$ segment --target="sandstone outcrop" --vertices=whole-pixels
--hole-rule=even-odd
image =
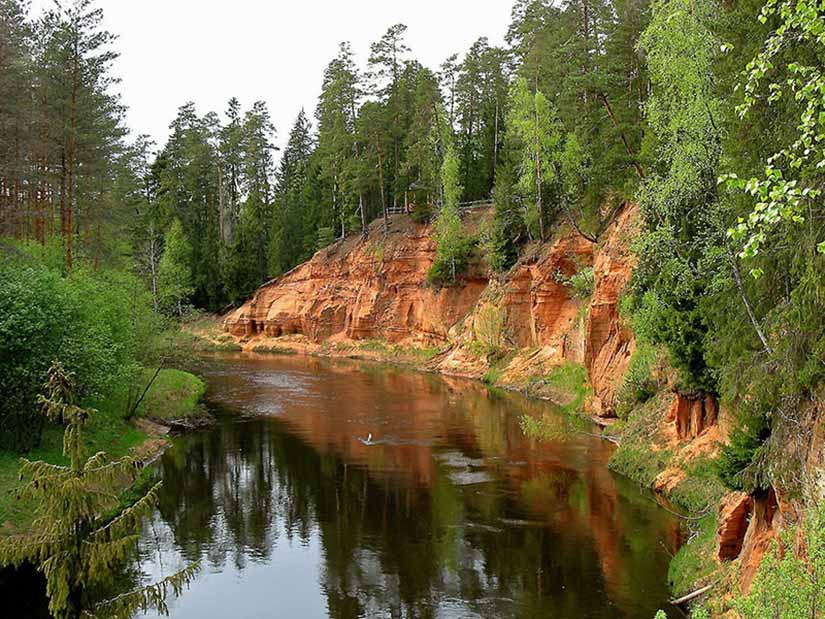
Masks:
[[[621,380],[625,373],[635,346],[635,341],[632,332],[619,316],[619,303],[621,295],[631,276],[634,262],[630,247],[630,241],[637,232],[638,210],[634,204],[623,208],[607,231],[605,243],[596,253],[594,265],[594,292],[590,305],[586,327],[584,363],[588,370],[594,394],[591,403],[592,411],[602,416],[614,416],[615,398]]]
[[[432,363],[434,368],[443,373],[481,378],[491,367],[483,346],[512,350],[511,362],[501,369],[502,384],[515,386],[549,371],[566,360],[585,365],[593,390],[591,410],[599,416],[612,417],[616,391],[635,346],[632,333],[621,321],[618,308],[620,296],[631,275],[633,264],[629,243],[636,231],[639,210],[632,204],[622,208],[597,245],[565,226],[560,226],[552,240],[531,246],[506,276],[465,276],[459,285],[437,289],[427,284],[426,276],[436,254],[430,226],[414,223],[405,215],[391,217],[390,234],[384,235],[380,222],[373,224],[368,241],[352,236],[318,252],[311,260],[261,287],[250,300],[225,318],[223,327],[250,348],[268,340],[299,334],[312,344],[381,340],[391,343],[442,347],[447,351]],[[575,298],[567,282],[572,275],[591,267],[594,273],[594,287],[591,299]],[[484,212],[465,224],[472,229]]]
[[[679,440],[688,440],[697,438],[707,429],[717,425],[719,415],[717,402],[713,396],[706,394],[692,396],[676,393],[668,413],[668,421],[674,424],[676,435]]]
[[[311,260],[261,287],[249,301],[226,317],[223,327],[234,335],[245,337],[263,336],[273,338],[293,334],[302,334],[316,343],[329,339],[408,341],[429,344],[445,342],[450,328],[469,311],[487,285],[487,279],[466,279],[462,285],[437,289],[426,285],[426,274],[434,258],[435,245],[427,226],[414,224],[405,216],[393,217],[391,233],[384,236],[378,221],[373,227],[371,238],[365,241],[358,237],[350,237],[316,253]]]
[[[730,561],[739,557],[744,543],[744,538],[748,528],[753,505],[752,497],[744,492],[734,492],[724,498],[720,509],[719,522],[717,530],[717,556],[720,561]]]

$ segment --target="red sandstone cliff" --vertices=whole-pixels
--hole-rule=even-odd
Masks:
[[[248,302],[225,318],[223,327],[250,347],[288,335],[300,334],[311,343],[375,340],[415,345],[435,345],[450,349],[436,360],[434,367],[444,373],[481,377],[489,368],[487,359],[478,353],[478,342],[495,339],[497,345],[514,353],[508,365],[502,369],[502,383],[515,386],[534,376],[545,375],[565,359],[586,365],[593,388],[593,412],[611,417],[617,384],[625,370],[634,346],[632,333],[622,324],[618,314],[618,300],[634,266],[628,244],[636,230],[637,208],[629,205],[620,212],[597,246],[566,227],[560,227],[551,241],[531,247],[509,273],[501,277],[465,276],[458,285],[437,289],[427,285],[426,276],[434,258],[435,246],[429,226],[414,223],[406,216],[393,216],[390,234],[384,235],[379,224],[374,225],[368,240],[352,236],[316,254],[310,261],[260,288]],[[583,268],[594,268],[595,285],[592,300],[576,299],[563,281]]]
[[[302,334],[316,343],[329,339],[408,341],[428,344],[445,342],[450,328],[470,310],[488,283],[486,279],[465,279],[460,286],[446,287],[438,290],[426,285],[426,274],[434,258],[435,246],[428,226],[414,224],[405,216],[395,216],[389,234],[385,236],[379,225],[373,225],[371,238],[365,242],[359,237],[350,237],[318,253],[310,260],[285,275],[262,286],[249,301],[225,318],[223,327],[235,336],[276,338],[283,335]]]
[[[611,415],[614,409],[616,392],[627,368],[635,343],[632,332],[619,317],[619,299],[630,278],[635,263],[630,248],[630,242],[637,232],[638,210],[634,205],[621,211],[607,232],[604,244],[596,254],[594,269],[595,289],[590,305],[586,327],[584,363],[588,370],[594,394],[592,401],[593,412],[604,415]]]

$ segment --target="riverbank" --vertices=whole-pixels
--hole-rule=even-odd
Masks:
[[[101,401],[92,401],[88,404],[97,411],[91,418],[85,434],[87,453],[91,454],[104,450],[112,459],[130,455],[144,462],[155,460],[170,444],[170,434],[173,429],[201,424],[208,414],[199,404],[207,386],[200,378],[190,373],[173,369],[162,369],[148,391],[132,420],[125,419],[124,413],[127,409],[127,393],[118,394]],[[34,518],[32,507],[28,502],[16,499],[15,491],[19,484],[18,471],[20,457],[61,465],[68,461],[63,454],[63,428],[49,423],[44,430],[40,446],[25,455],[0,450],[0,534],[9,534],[29,526]],[[155,371],[143,370],[140,383],[145,386]]]

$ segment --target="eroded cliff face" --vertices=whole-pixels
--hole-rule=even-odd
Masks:
[[[620,212],[597,245],[563,225],[549,242],[533,245],[506,275],[491,277],[486,275],[464,276],[458,285],[440,288],[429,286],[426,276],[435,256],[435,244],[430,226],[413,223],[406,215],[392,217],[390,233],[385,235],[379,221],[374,224],[367,240],[352,236],[316,254],[310,261],[260,288],[250,300],[224,319],[224,329],[239,338],[244,347],[295,345],[299,339],[314,345],[380,340],[393,344],[438,347],[443,351],[429,366],[442,373],[480,378],[490,369],[491,360],[481,351],[486,344],[510,351],[510,361],[501,368],[501,384],[516,386],[535,376],[542,376],[566,360],[585,365],[593,388],[592,411],[601,416],[612,416],[616,388],[634,348],[633,334],[621,321],[618,310],[619,297],[634,267],[628,244],[636,232],[637,208],[628,204]],[[566,281],[578,271],[594,268],[594,292],[589,300],[576,299]],[[470,228],[488,214],[480,213],[464,223]],[[483,267],[470,270],[484,273]]]
[[[435,246],[429,227],[415,224],[405,216],[393,217],[390,233],[385,236],[378,221],[372,228],[370,238],[350,237],[318,253],[309,261],[261,287],[249,301],[225,318],[224,329],[248,342],[297,334],[303,335],[312,342],[381,339],[392,343],[405,342],[427,345],[446,343],[449,329],[471,309],[487,285],[487,279],[466,279],[462,285],[437,289],[426,285],[426,274],[434,258]]]
[[[634,206],[628,206],[621,212],[608,230],[604,245],[596,254],[594,266],[594,293],[589,309],[584,340],[585,344],[584,363],[587,368],[594,394],[591,405],[594,413],[605,416],[612,416],[614,412],[616,392],[635,348],[633,333],[619,316],[619,303],[622,292],[630,279],[635,262],[630,249],[630,242],[638,232],[638,209]]]

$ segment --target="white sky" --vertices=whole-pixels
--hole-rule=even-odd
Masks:
[[[267,102],[282,146],[301,106],[312,117],[321,86],[323,70],[337,52],[339,42],[351,41],[359,66],[365,66],[370,44],[381,36],[391,24],[400,22],[408,25],[407,42],[416,58],[434,70],[452,53],[463,54],[478,37],[487,36],[492,44],[502,44],[509,20],[513,0],[233,0],[98,0],[97,5],[104,10],[106,28],[120,37],[115,45],[121,56],[113,70],[122,80],[120,91],[128,110],[127,122],[134,135],[146,132],[161,146],[179,106],[192,99],[200,115],[212,110],[222,114],[230,97],[237,96],[246,110],[258,98]],[[34,13],[51,0],[33,0]]]

